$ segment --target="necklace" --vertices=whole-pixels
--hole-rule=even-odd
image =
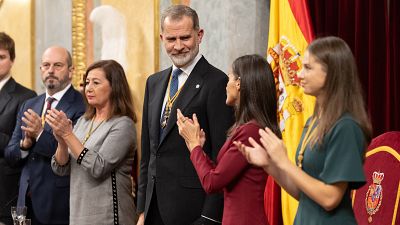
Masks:
[[[168,99],[166,103],[165,108],[161,122],[161,128],[163,129],[166,127],[168,120],[170,116],[170,111],[171,113],[172,106],[177,98],[183,86],[184,85],[182,85],[175,94],[175,95],[171,97],[169,94],[168,95]],[[171,75],[169,80],[167,92],[168,94],[169,93],[172,76]]]
[[[309,126],[308,127],[307,131],[303,140],[301,144],[300,150],[297,159],[297,166],[301,168],[302,168],[302,161],[303,163],[305,149],[308,144],[308,143],[313,135],[314,135],[315,131],[315,129],[313,129],[314,124],[318,118],[314,117],[311,122]]]
[[[85,137],[82,143],[84,145],[90,137],[95,130],[106,120],[102,120],[93,130],[93,126],[95,117],[93,117],[91,121],[91,122],[89,130],[85,136]]]

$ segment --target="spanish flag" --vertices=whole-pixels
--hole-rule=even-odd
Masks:
[[[301,60],[306,47],[314,38],[308,6],[306,0],[271,0],[270,9],[270,21],[267,58],[273,70],[277,86],[279,106],[278,111],[279,121],[282,134],[288,153],[289,158],[295,163],[295,154],[301,135],[303,127],[307,119],[312,115],[314,107],[315,101],[313,97],[305,95],[302,89],[299,85],[299,80],[298,75],[302,69]],[[282,189],[281,198],[282,213],[283,223],[286,225],[293,224],[298,204],[299,203]],[[272,205],[269,203],[273,198],[273,194],[277,192],[269,182],[266,187],[265,194],[265,202],[267,217],[270,210],[267,207]]]

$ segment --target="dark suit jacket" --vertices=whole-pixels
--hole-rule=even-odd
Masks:
[[[19,112],[15,129],[11,140],[5,151],[5,157],[8,162],[13,165],[23,164],[23,168],[20,183],[20,190],[24,193],[19,193],[19,197],[25,197],[27,184],[29,184],[29,190],[31,194],[31,199],[35,215],[40,222],[44,224],[68,224],[69,216],[69,176],[61,177],[54,174],[51,167],[51,158],[54,154],[58,144],[53,135],[51,129],[46,122],[43,132],[37,142],[30,148],[28,157],[22,159],[19,145],[20,141],[23,137],[23,133],[20,127],[24,123],[20,120],[26,110],[31,109],[41,116],[45,99],[45,93],[35,98],[26,101]],[[70,87],[55,108],[62,111],[75,123],[80,116],[84,113],[85,107],[82,95],[72,87]]]
[[[221,194],[207,196],[202,187],[198,177],[189,157],[189,152],[182,137],[180,137],[176,123],[176,109],[180,108],[184,115],[191,117],[194,112],[197,116],[200,124],[206,133],[207,139],[203,149],[214,160],[226,138],[226,132],[233,122],[233,109],[225,105],[227,76],[221,71],[210,65],[203,56],[194,68],[183,87],[171,111],[171,115],[161,137],[159,137],[160,127],[160,118],[162,105],[172,68],[159,72],[149,77],[147,81],[143,108],[142,129],[142,153],[138,192],[138,212],[145,212],[146,217],[154,190],[156,190],[159,210],[164,223],[168,225],[188,225],[203,215],[220,221],[222,216],[223,199]]]
[[[3,87],[0,92],[0,222],[12,224],[12,221],[10,211],[11,206],[15,206],[18,194],[18,182],[21,170],[20,168],[11,168],[6,162],[4,158],[4,151],[10,139],[15,126],[17,114],[20,107],[25,100],[35,97],[36,93],[33,91],[24,87],[16,82],[12,77]]]

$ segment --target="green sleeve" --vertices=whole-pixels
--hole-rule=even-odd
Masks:
[[[365,177],[363,169],[363,162],[365,147],[365,138],[361,129],[355,121],[351,117],[345,116],[338,121],[324,139],[323,146],[326,151],[326,157],[323,170],[320,175],[321,179],[328,184],[339,182],[349,182],[349,189],[356,189],[362,186],[365,182]]]

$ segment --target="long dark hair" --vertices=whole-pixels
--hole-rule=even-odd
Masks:
[[[240,98],[239,105],[235,107],[235,116],[236,120],[231,130],[231,131],[236,127],[248,122],[254,120],[262,127],[269,127],[277,136],[281,138],[281,133],[279,129],[277,115],[277,97],[275,83],[272,70],[266,59],[258,55],[254,54],[255,55],[245,55],[238,58],[232,63],[232,72],[236,79],[240,79]]]
[[[101,60],[96,62],[95,62],[88,67],[85,74],[83,78],[84,84],[86,81],[86,79],[90,71],[99,68],[103,70],[106,76],[106,78],[109,82],[112,89],[110,97],[111,102],[111,106],[110,115],[108,115],[108,119],[114,116],[127,116],[131,118],[134,122],[137,122],[137,118],[134,109],[132,97],[129,85],[126,78],[125,73],[121,65],[117,62],[113,60]],[[89,105],[86,98],[84,98],[87,106],[87,109],[84,115],[85,119],[90,119],[94,117],[96,112],[95,108],[93,106]],[[86,88],[86,85],[84,85],[84,93]]]
[[[360,82],[354,57],[349,47],[344,40],[337,37],[330,36],[314,40],[307,48],[309,54],[313,56],[317,62],[322,64],[326,72],[326,78],[323,90],[322,101],[318,102],[315,107],[314,116],[319,116],[318,126],[315,135],[311,137],[310,142],[312,145],[317,143],[321,144],[324,136],[344,113],[348,113],[352,116],[362,129],[368,144],[372,137],[372,127],[368,116],[366,110]]]

